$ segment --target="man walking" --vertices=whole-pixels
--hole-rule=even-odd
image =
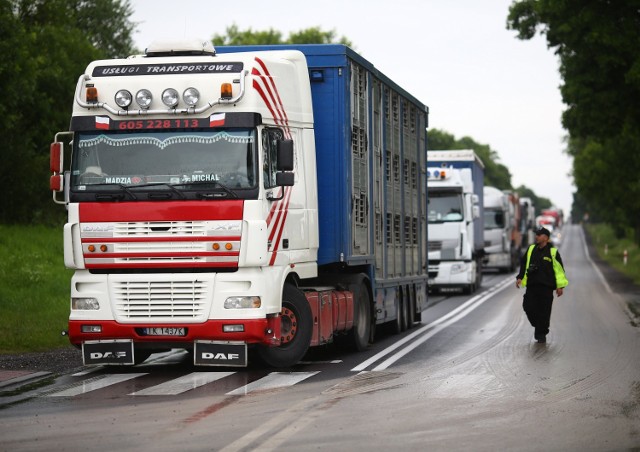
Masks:
[[[555,290],[558,297],[562,296],[563,290],[568,284],[561,257],[557,249],[549,243],[550,233],[548,229],[542,227],[535,231],[535,244],[530,245],[527,251],[521,258],[520,270],[516,278],[516,288],[527,287],[523,299],[523,308],[531,325],[535,328],[534,337],[538,343],[546,343],[546,336],[549,332],[550,319],[553,300],[553,291]]]

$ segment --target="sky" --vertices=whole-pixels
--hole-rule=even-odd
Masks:
[[[134,13],[130,19],[138,25],[133,42],[142,51],[155,39],[212,38],[215,34],[224,35],[228,26],[235,24],[241,30],[262,31],[272,29],[280,31],[285,39],[290,32],[315,27],[346,37],[356,51],[392,80],[430,108],[429,127],[446,131],[458,139],[467,136],[479,143],[487,145],[499,155],[499,161],[509,169],[513,187],[525,185],[569,214],[575,189],[571,175],[571,158],[564,153],[566,132],[561,125],[561,116],[564,109],[559,89],[561,82],[558,59],[542,35],[527,41],[518,40],[515,32],[505,28],[510,0],[325,0],[312,2],[297,0],[223,2],[211,0],[130,0]]]

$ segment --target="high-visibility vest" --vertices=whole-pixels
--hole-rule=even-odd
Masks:
[[[556,283],[557,288],[563,288],[567,286],[569,282],[565,275],[564,270],[561,264],[556,260],[557,248],[551,246],[551,254],[553,267]],[[526,287],[527,281],[527,273],[529,266],[531,257],[533,250],[536,245],[532,244],[528,249],[525,269],[525,273],[521,282],[522,287]]]

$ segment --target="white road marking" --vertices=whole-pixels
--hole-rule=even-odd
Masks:
[[[147,373],[131,373],[127,374],[116,374],[108,375],[95,379],[89,379],[74,387],[62,391],[49,394],[50,397],[62,397],[75,396],[83,394],[129,380],[142,376],[147,375]]]
[[[463,318],[494,295],[512,284],[515,285],[515,280],[510,276],[503,281],[484,292],[473,297],[455,309],[438,319],[424,326],[416,331],[353,368],[352,371],[362,371],[400,347],[411,341],[409,345],[380,364],[372,369],[375,371],[383,370],[407,354],[421,344],[448,326]]]
[[[163,395],[177,395],[234,374],[236,372],[194,372],[178,378],[129,394],[136,396]]]
[[[267,390],[296,385],[299,382],[316,375],[320,371],[315,371],[313,372],[293,372],[289,373],[281,372],[273,372],[263,378],[229,392],[225,395],[246,395],[252,392],[263,390]]]

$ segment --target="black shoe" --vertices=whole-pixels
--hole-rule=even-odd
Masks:
[[[546,335],[544,335],[534,334],[534,339],[539,343],[546,343]]]

